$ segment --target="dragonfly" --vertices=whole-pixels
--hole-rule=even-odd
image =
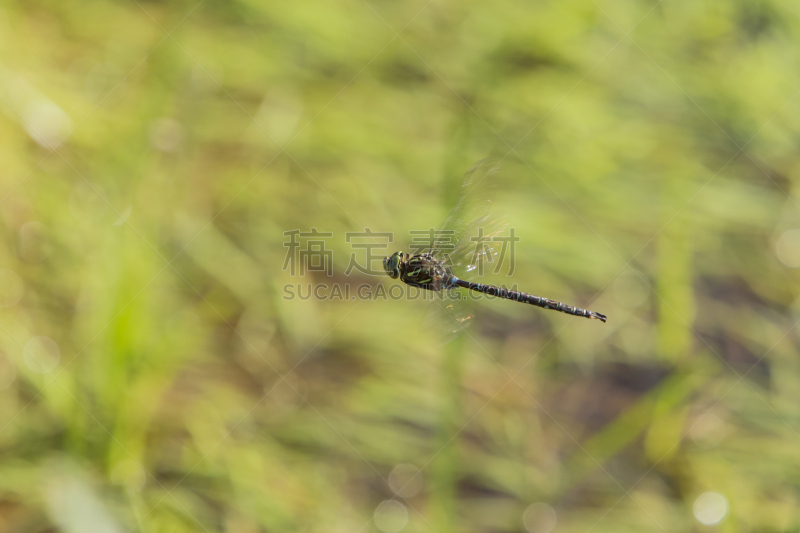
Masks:
[[[398,251],[383,259],[384,270],[390,278],[399,280],[410,286],[439,293],[448,293],[458,289],[463,289],[572,315],[607,322],[607,315],[573,306],[556,300],[494,285],[469,281],[458,276],[474,271],[481,261],[493,262],[497,253],[494,236],[500,233],[497,223],[491,220],[488,213],[491,202],[487,197],[487,191],[498,168],[486,159],[471,169],[466,175],[459,199],[445,220],[440,234],[452,236],[454,242],[443,240],[435,241],[432,237],[429,251],[414,254]],[[463,322],[471,317],[453,316],[457,322]],[[477,232],[481,238],[468,238]],[[484,229],[487,225],[490,231],[484,234]]]

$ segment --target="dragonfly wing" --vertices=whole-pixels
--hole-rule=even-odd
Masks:
[[[502,242],[492,239],[502,234],[505,227],[504,219],[491,213],[492,199],[498,165],[489,158],[475,165],[466,175],[455,205],[445,219],[442,226],[443,240],[432,248],[432,254],[457,277],[467,279],[481,275],[495,265]],[[433,311],[432,321],[441,329],[443,342],[447,342],[468,325],[474,315],[474,304],[467,289],[453,288],[447,292]]]
[[[461,289],[451,289],[440,293],[443,298],[437,298],[429,313],[428,322],[435,331],[439,339],[439,344],[445,344],[449,342],[460,332],[471,324],[474,311],[468,300],[468,296]]]
[[[493,192],[498,165],[488,158],[477,163],[466,175],[457,202],[445,219],[441,228],[444,234],[441,242],[436,243],[432,251],[433,255],[459,277],[494,262],[501,242],[491,239],[501,234],[505,226],[504,220],[491,212]]]

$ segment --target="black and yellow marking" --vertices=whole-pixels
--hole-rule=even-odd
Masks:
[[[420,254],[412,256],[398,252],[384,259],[384,267],[388,275],[394,278],[398,277],[408,285],[434,291],[438,291],[455,287],[460,287],[490,295],[536,306],[541,308],[555,310],[569,315],[601,320],[606,323],[606,315],[592,311],[571,306],[559,301],[537,296],[522,292],[508,290],[500,287],[461,280],[452,274],[449,268],[430,254]]]

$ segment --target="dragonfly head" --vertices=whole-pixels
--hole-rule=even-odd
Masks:
[[[402,252],[395,252],[393,255],[383,258],[383,265],[386,272],[392,279],[398,278],[400,274],[400,263],[402,260]]]

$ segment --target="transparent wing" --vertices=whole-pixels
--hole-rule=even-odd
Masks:
[[[491,210],[493,193],[498,165],[491,160],[485,159],[476,164],[466,175],[456,204],[444,220],[438,238],[433,247],[432,254],[450,269],[456,276],[461,277],[470,272],[477,270],[476,274],[481,275],[483,268],[494,262],[497,256],[499,242],[493,241],[492,237],[499,235],[505,227],[502,217],[493,216]]]
[[[482,160],[466,174],[457,202],[445,219],[441,227],[440,239],[434,243],[431,253],[458,277],[466,279],[475,278],[492,268],[497,259],[500,242],[491,240],[505,229],[505,221],[491,212],[493,192],[498,165],[490,160]],[[458,332],[469,324],[474,315],[469,292],[462,289],[451,289],[443,292],[431,319],[443,333],[442,340],[447,343]]]
[[[453,288],[455,289],[446,289],[432,294],[435,301],[431,303],[425,322],[426,326],[431,329],[440,346],[453,340],[459,333],[473,322],[474,312],[474,307],[463,289]]]

